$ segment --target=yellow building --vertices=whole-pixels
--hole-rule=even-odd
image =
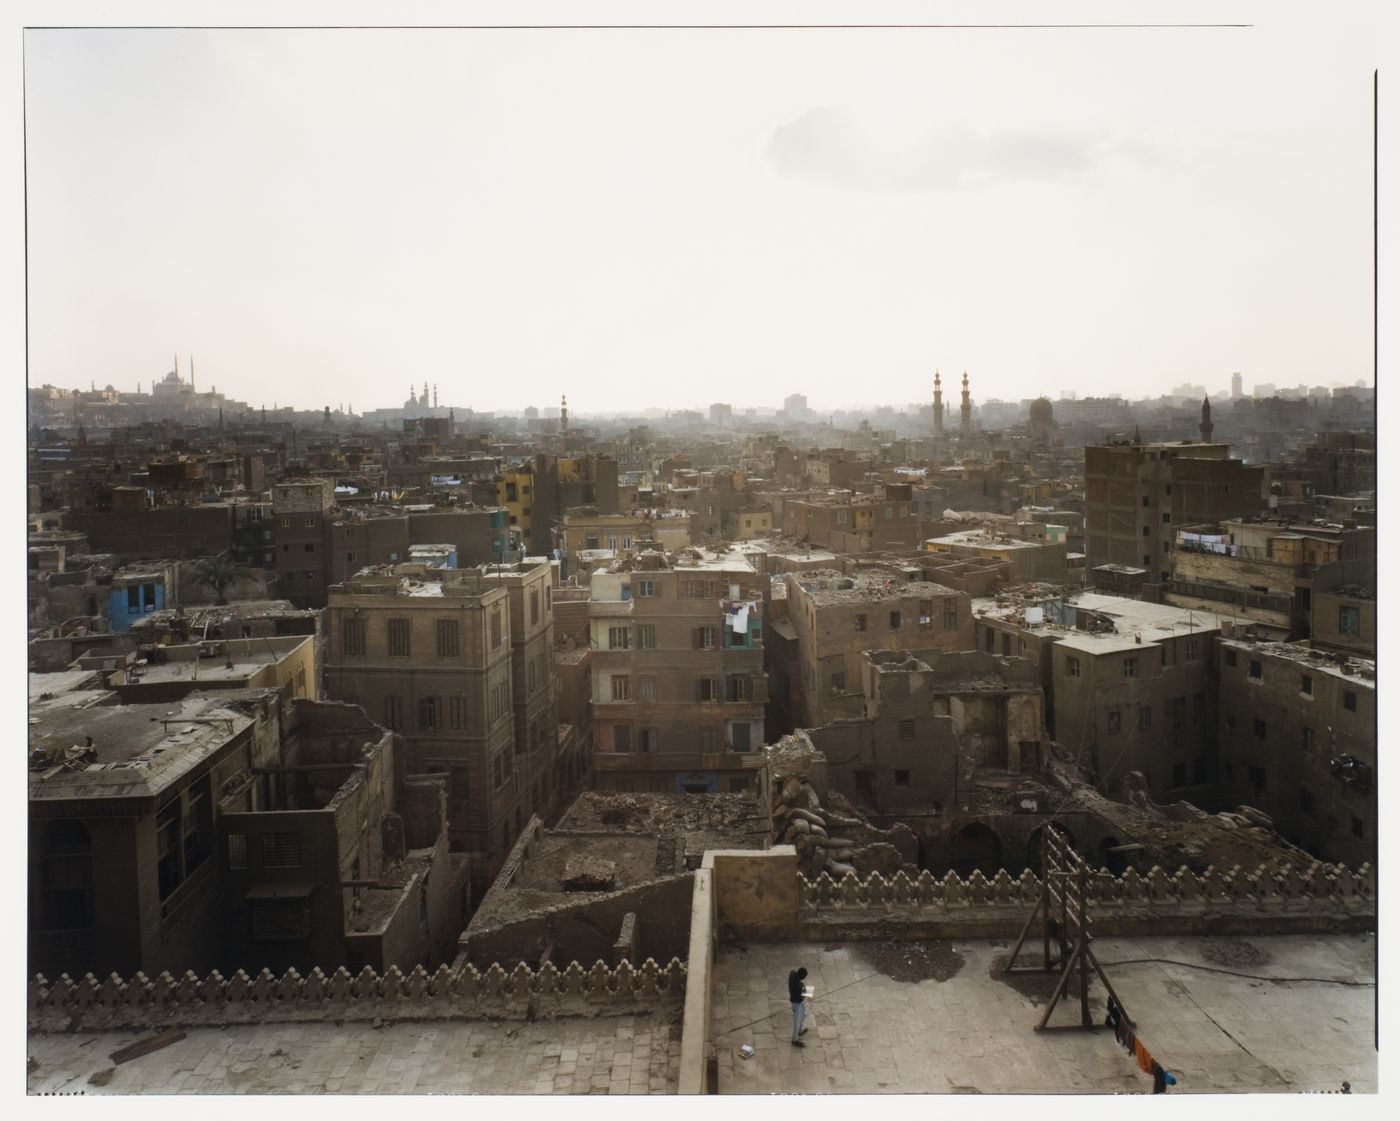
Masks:
[[[522,538],[528,542],[531,538],[531,516],[535,478],[533,470],[527,467],[505,471],[497,487],[497,503],[507,508],[510,526],[518,529]]]
[[[773,520],[771,508],[756,508],[754,509],[743,509],[737,512],[736,517],[738,539],[743,540],[770,536],[773,531]]]
[[[567,514],[564,520],[564,537],[566,553],[575,558],[582,550],[605,549],[616,550],[634,548],[639,542],[654,540],[652,518],[643,515],[623,514]]]

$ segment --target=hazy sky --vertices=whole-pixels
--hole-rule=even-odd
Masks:
[[[1186,381],[1224,388],[1233,369],[1252,382],[1327,384],[1371,378],[1371,100],[1377,29],[1362,22],[1308,23],[1310,7],[1240,5],[1254,29],[916,30],[44,30],[25,33],[30,383],[143,389],[192,351],[199,381],[256,404],[395,406],[428,379],[444,402],[498,410],[556,406],[563,391],[577,413],[628,408],[775,404],[804,391],[815,408],[928,399],[936,366],[949,386],[967,368],[975,397],[1161,392]],[[1368,19],[1380,5],[1350,4],[1347,13]]]

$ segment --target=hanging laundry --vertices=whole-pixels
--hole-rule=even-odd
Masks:
[[[1144,1073],[1151,1074],[1152,1057],[1139,1038],[1135,1044],[1135,1055],[1138,1067]]]
[[[1159,1063],[1154,1060],[1151,1065],[1151,1073],[1153,1080],[1153,1094],[1162,1094],[1166,1092],[1166,1073]]]
[[[734,613],[729,616],[730,627],[737,633],[744,634],[747,630],[747,624],[750,605],[746,603],[740,605]]]

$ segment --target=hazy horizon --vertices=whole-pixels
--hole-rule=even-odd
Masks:
[[[878,407],[841,403],[876,396],[898,409],[930,399],[935,368],[954,412],[966,368],[975,400],[1166,394],[1185,382],[1218,394],[1238,369],[1246,385],[1348,385],[1372,379],[1372,76],[1375,29],[1284,6],[1250,9],[1255,28],[1031,30],[29,30],[25,34],[30,385],[143,387],[194,354],[199,385],[257,405],[395,407],[428,380],[447,403],[489,412],[554,411],[563,393],[577,415],[732,406],[774,408],[798,391],[818,413]]]

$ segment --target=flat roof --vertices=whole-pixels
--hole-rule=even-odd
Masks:
[[[1375,690],[1376,659],[1348,653],[1321,651],[1302,643],[1258,641],[1250,641],[1232,638],[1221,638],[1222,645],[1254,654],[1294,661],[1311,672],[1330,675],[1356,684],[1363,688]],[[1353,672],[1343,672],[1343,665],[1349,666]]]
[[[978,531],[966,531],[925,539],[926,543],[956,544],[982,548],[1007,549],[1020,549],[1041,547],[1049,542],[1035,541]]]
[[[719,1094],[1149,1094],[1153,1083],[1107,1031],[1034,1031],[1059,978],[1057,971],[1005,975],[1011,942],[961,940],[904,942],[848,941],[834,931],[816,942],[719,944],[713,969],[710,1033],[718,1057]],[[1377,1092],[1375,935],[1094,937],[1094,951],[1147,1051],[1177,1079],[1170,1094],[1339,1092],[1345,1080],[1356,1094]],[[785,980],[789,969],[805,965],[812,988],[804,1049],[790,1047],[791,1022]],[[1052,1012],[1050,1027],[1078,1024],[1078,998],[1071,994]],[[1096,1025],[1103,1024],[1108,991],[1091,971],[1089,997]],[[1027,944],[1018,964],[1036,964],[1039,945]]]
[[[122,705],[113,703],[116,695],[106,690],[76,690],[46,701],[32,701],[29,708],[28,747],[46,747],[52,756],[84,742],[91,735],[98,761],[70,769],[58,765],[28,772],[30,801],[103,797],[139,797],[155,795],[254,723],[252,718],[227,706],[228,693],[209,695],[194,694],[176,702]],[[251,690],[249,696],[270,695],[271,691]]]
[[[1012,622],[1037,636],[1057,638],[1061,644],[1095,655],[1140,649],[1163,640],[1199,633],[1218,632],[1226,618],[1207,611],[1089,592],[1076,592],[1067,595],[999,601],[994,597],[979,597],[973,600],[973,612],[975,616]],[[1044,607],[1049,603],[1062,603],[1077,610],[1085,610],[1112,618],[1116,632],[1094,633],[1053,621],[1047,609],[1046,622],[1030,627],[1022,621],[1027,607]]]

